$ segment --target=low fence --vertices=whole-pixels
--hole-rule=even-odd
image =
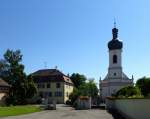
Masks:
[[[106,101],[106,109],[115,109],[119,112],[125,117],[128,119],[150,119],[150,99],[115,99],[107,98]]]

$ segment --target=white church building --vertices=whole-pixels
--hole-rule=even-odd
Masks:
[[[120,89],[124,87],[129,85],[133,85],[133,77],[132,75],[132,79],[129,79],[125,73],[123,72],[122,63],[122,52],[123,44],[122,42],[118,40],[118,30],[115,25],[115,27],[112,29],[112,33],[113,37],[112,40],[108,42],[109,56],[109,63],[108,72],[106,76],[103,81],[100,78],[100,92],[102,100],[105,100],[106,97],[111,96],[114,94]]]

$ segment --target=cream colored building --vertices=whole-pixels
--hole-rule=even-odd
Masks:
[[[9,91],[10,85],[9,87],[8,82],[7,84],[4,80],[0,79],[0,105],[4,104],[5,102],[5,98],[7,95]]]
[[[42,69],[44,70],[39,70],[35,72],[32,74],[33,76],[34,81],[38,89],[38,96],[42,98],[46,98],[50,101],[48,102],[53,102],[53,100],[55,100],[57,104],[58,103],[67,103],[65,102],[69,99],[69,95],[73,92],[73,83],[69,77],[63,74],[63,73],[56,69]]]

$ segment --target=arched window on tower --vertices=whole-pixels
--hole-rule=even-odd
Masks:
[[[113,62],[114,64],[117,63],[117,55],[113,55]]]

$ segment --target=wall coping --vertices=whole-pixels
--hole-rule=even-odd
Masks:
[[[150,100],[150,97],[144,98],[140,97],[142,98],[135,98],[137,97],[133,98],[122,98],[110,97],[106,97],[107,99],[112,100],[128,100],[137,99],[141,100],[142,99]]]

